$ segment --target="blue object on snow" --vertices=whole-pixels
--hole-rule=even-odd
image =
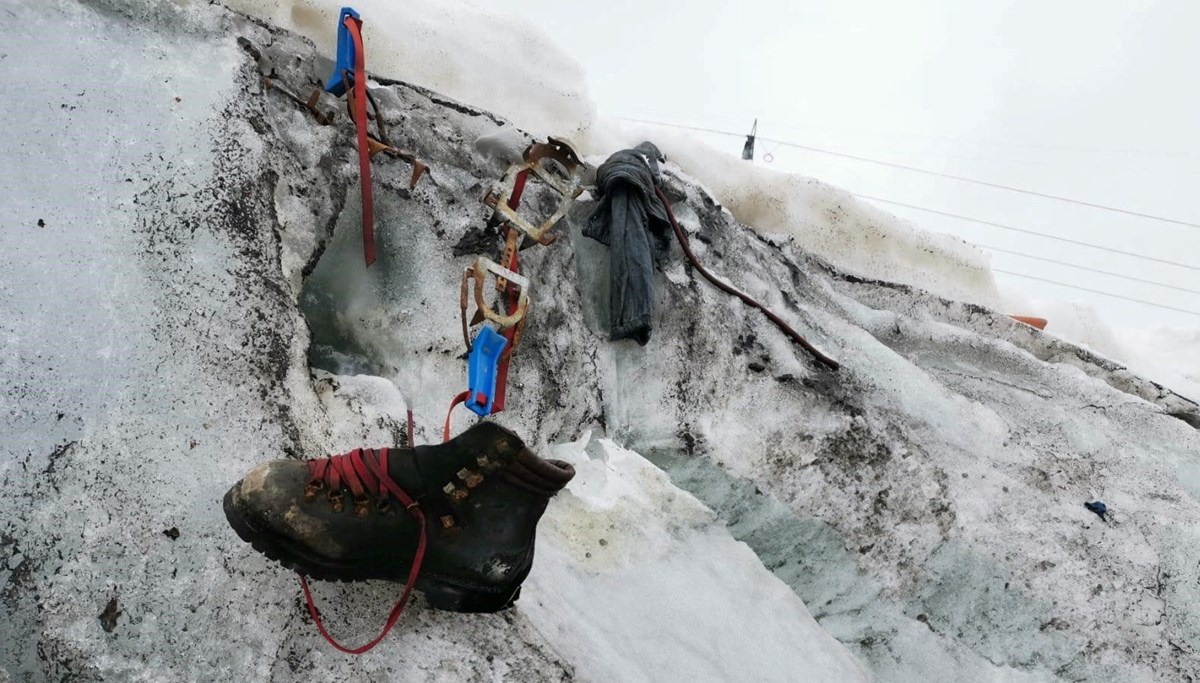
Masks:
[[[1085,502],[1084,507],[1098,515],[1103,521],[1107,522],[1106,516],[1107,508],[1103,502],[1097,501],[1092,502]]]
[[[360,20],[360,15],[352,7],[343,7],[339,13],[337,28],[337,50],[336,61],[333,74],[328,81],[325,88],[327,92],[339,97],[345,94],[348,84],[342,75],[346,72],[354,73],[356,55],[354,42],[344,22],[347,16]]]
[[[469,396],[465,403],[466,407],[482,417],[491,415],[496,389],[498,365],[508,341],[489,326],[484,326],[474,341],[468,359],[468,386]]]

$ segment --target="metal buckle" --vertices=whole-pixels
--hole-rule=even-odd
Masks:
[[[549,136],[548,142],[533,144],[524,152],[525,163],[511,166],[506,172],[499,189],[492,188],[483,200],[501,218],[542,245],[549,245],[557,239],[557,235],[548,235],[549,231],[565,216],[574,200],[583,190],[582,172],[585,166],[574,150],[566,141]],[[531,174],[563,196],[556,211],[539,225],[535,226],[519,215],[513,205],[514,195],[518,202],[526,181]],[[558,176],[543,164],[548,160],[556,162],[568,176],[564,183]]]
[[[469,288],[468,283],[473,281],[474,297],[477,310],[472,326],[484,318],[494,323],[502,329],[518,326],[518,335],[523,327],[529,304],[529,293],[530,283],[527,278],[497,264],[489,259],[480,256],[472,266],[465,269],[462,277],[460,291],[460,305],[464,335],[466,339],[468,326],[466,316],[469,300],[468,294]],[[499,313],[488,304],[484,293],[486,276],[489,272],[499,279],[504,278],[506,285],[519,287],[519,295],[516,311],[506,314]]]

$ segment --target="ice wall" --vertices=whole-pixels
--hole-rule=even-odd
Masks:
[[[814,628],[795,596],[805,600],[820,623],[884,680],[983,680],[1059,674],[1074,680],[1162,680],[1197,675],[1200,540],[1193,530],[1200,498],[1197,415],[1094,357],[991,312],[889,282],[849,277],[786,239],[761,239],[671,167],[680,218],[713,270],[757,294],[845,365],[835,376],[816,367],[762,318],[692,277],[677,256],[656,281],[659,317],[651,345],[608,344],[603,327],[605,251],[568,223],[555,247],[528,251],[522,260],[541,285],[511,379],[511,409],[498,417],[544,451],[592,426],[644,454],[703,460],[738,481],[738,497],[778,500],[776,520],[825,531],[811,543],[766,547],[756,514],[729,523],[797,593],[791,597],[695,502],[637,456],[614,448],[565,447],[584,473],[553,506],[528,596],[507,614],[464,617],[413,604],[398,629],[370,657],[343,659],[317,640],[291,577],[233,536],[217,503],[228,484],[266,458],[339,452],[358,444],[396,442],[406,407],[417,408],[418,440],[428,443],[465,374],[457,323],[457,275],[473,253],[490,253],[479,190],[501,174],[517,134],[491,116],[402,84],[375,89],[384,110],[436,173],[409,193],[407,165],[384,159],[375,164],[380,262],[362,269],[353,132],[347,125],[320,127],[278,92],[262,91],[255,65],[234,38],[251,39],[275,60],[283,83],[302,84],[316,61],[310,44],[206,4],[9,2],[4,111],[13,130],[0,148],[10,192],[0,197],[5,229],[0,257],[0,337],[5,345],[0,494],[0,679],[138,680],[608,680],[636,670],[664,671],[654,648],[622,642],[615,606],[647,619],[657,610],[704,631],[669,639],[660,649],[674,657],[721,655],[705,672],[766,674],[770,661],[726,669],[733,644],[822,679],[846,661]],[[378,626],[395,585],[319,586],[330,627],[349,640]],[[306,357],[310,333],[334,331],[330,352],[373,370],[371,379],[311,373]],[[302,274],[322,246],[328,248],[307,281],[327,315],[304,320],[297,306]],[[746,634],[697,653],[720,623],[706,616],[739,607],[728,619]],[[1113,504],[1114,522],[1106,525],[1079,504],[1094,494]],[[667,573],[711,590],[689,605]],[[859,610],[862,585],[878,594],[872,614]],[[607,619],[574,629],[591,610]],[[699,679],[695,661],[678,667]]]
[[[11,191],[0,197],[0,372],[6,387],[0,399],[0,681],[100,681],[365,680],[480,681],[651,680],[650,672],[752,671],[758,680],[792,680],[781,664],[849,682],[868,678],[852,656],[816,624],[801,602],[704,508],[637,455],[614,448],[590,466],[582,443],[559,451],[586,471],[551,511],[558,523],[539,539],[540,559],[519,607],[499,615],[462,615],[434,611],[415,598],[395,632],[367,657],[348,658],[325,647],[309,622],[293,576],[238,540],[222,516],[220,496],[244,472],[268,458],[342,452],[358,445],[402,443],[407,400],[389,379],[309,371],[307,325],[297,305],[303,269],[329,237],[336,215],[357,223],[350,186],[358,171],[349,127],[318,127],[289,101],[262,89],[254,62],[235,38],[251,41],[279,65],[281,83],[296,84],[313,60],[311,45],[208,5],[19,1],[0,10],[14,20],[0,61],[12,134],[0,143],[0,172]],[[410,87],[378,92],[385,105],[422,121],[421,150],[438,174],[410,196],[380,191],[380,243],[389,257],[365,272],[359,244],[332,244],[353,254],[333,295],[376,295],[401,308],[348,310],[334,325],[370,325],[386,341],[406,327],[410,338],[455,330],[452,300],[425,310],[423,298],[455,284],[459,265],[414,206],[436,207],[457,234],[484,209],[473,201],[466,216],[448,210],[504,164],[477,166],[468,140],[500,127],[488,116],[441,105]],[[315,592],[329,628],[351,642],[379,627],[398,587],[381,581],[346,586],[321,582]],[[428,384],[412,387],[438,406],[420,413],[424,429],[462,378],[460,360],[447,353],[438,367],[396,359],[413,372],[429,368]],[[390,257],[397,251],[442,271],[408,290],[377,288],[389,270],[416,271]],[[377,162],[375,180],[390,189],[406,186],[408,166]],[[626,627],[608,593],[617,589],[642,630]],[[580,530],[607,505],[615,528]],[[587,563],[607,550],[629,562]],[[742,634],[723,633],[731,619],[743,625]],[[689,600],[689,588],[704,589],[703,599]],[[443,357],[426,346],[415,357]],[[51,73],[29,85],[28,73]]]
[[[1156,567],[1129,558],[1157,551],[1171,564],[1188,564],[1196,545],[1158,538],[1163,528],[1191,513],[1197,478],[1195,416],[1144,382],[1084,351],[993,312],[891,282],[850,277],[785,238],[756,235],[668,163],[669,188],[683,198],[674,205],[693,246],[715,271],[763,300],[845,366],[834,375],[819,370],[764,319],[693,276],[677,251],[656,279],[656,329],[648,346],[606,342],[608,250],[578,231],[591,205],[581,200],[553,246],[524,251],[521,264],[534,279],[532,316],[509,379],[509,406],[497,419],[549,449],[589,427],[661,464],[669,457],[706,462],[739,482],[736,501],[723,502],[685,477],[673,482],[716,506],[736,538],[751,544],[763,563],[795,590],[821,624],[883,681],[1078,679],[1152,680],[1155,672],[1190,671],[1188,659],[1162,643],[1189,632],[1190,607],[1183,607],[1178,630],[1140,627],[1159,618],[1143,591]],[[306,287],[305,302],[318,346],[331,366],[370,367],[413,397],[420,442],[434,439],[449,396],[461,390],[464,373],[457,319],[457,276],[472,254],[495,254],[496,236],[482,229],[487,211],[461,198],[503,171],[506,128],[482,116],[434,114],[410,88],[391,85],[387,114],[404,117],[411,131],[456,131],[452,137],[476,141],[471,154],[433,134],[414,133],[414,144],[438,168],[438,182],[381,203],[380,262],[363,272],[356,212],[346,211]],[[566,541],[546,548],[530,581],[549,599],[579,607],[535,603],[526,610],[549,610],[534,622],[558,651],[609,679],[625,679],[633,667],[650,666],[638,647],[624,645],[613,621],[646,638],[639,625],[665,608],[707,633],[708,621],[653,596],[677,594],[659,570],[671,569],[698,585],[744,585],[744,575],[723,573],[696,559],[673,565],[653,551],[741,553],[725,542],[680,532],[680,507],[652,494],[658,485],[626,470],[637,458],[608,461],[590,452],[579,481],[546,517],[547,536]],[[1105,537],[1098,519],[1081,506],[1088,495],[1113,500],[1134,523]],[[770,496],[781,503],[775,518],[728,514]],[[689,651],[692,634],[659,646],[666,653]],[[1164,589],[1191,596],[1190,584],[1166,577]],[[1090,581],[1093,573],[1124,566],[1111,583]],[[583,542],[584,565],[566,562],[575,540]],[[381,184],[395,183],[403,172],[381,164]],[[533,184],[525,195],[531,207],[549,199]],[[615,562],[631,547],[641,548],[638,562]],[[624,534],[632,524],[629,512],[646,534]],[[704,602],[717,608],[728,596],[712,595]],[[559,622],[570,609],[582,618]]]
[[[988,306],[999,304],[987,257],[979,249],[947,235],[926,232],[816,179],[754,167],[683,134],[627,126],[598,115],[587,92],[585,74],[552,39],[510,18],[491,13],[485,4],[459,0],[411,0],[399,4],[383,0],[361,0],[353,4],[364,17],[369,69],[379,75],[412,82],[502,115],[536,136],[551,134],[573,138],[582,151],[602,156],[652,137],[668,157],[712,191],[740,221],[763,232],[792,235],[800,246],[860,275],[917,285],[948,297]],[[227,0],[226,4],[310,37],[326,54],[333,55],[339,0]],[[600,49],[582,43],[578,49]]]

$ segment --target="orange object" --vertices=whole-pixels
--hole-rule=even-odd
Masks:
[[[1009,317],[1019,322],[1026,324],[1039,330],[1044,330],[1049,321],[1045,318],[1011,315]]]

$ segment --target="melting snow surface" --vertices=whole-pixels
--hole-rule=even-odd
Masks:
[[[763,233],[790,237],[800,246],[855,274],[915,286],[946,298],[1002,310],[1007,303],[1018,305],[1010,313],[1051,318],[1052,332],[1088,346],[1199,400],[1195,372],[1179,371],[1176,356],[1200,358],[1200,345],[1191,334],[1149,334],[1135,347],[1092,347],[1096,337],[1110,335],[1103,324],[1080,327],[1067,305],[1053,304],[1025,306],[1023,298],[998,292],[987,253],[957,237],[928,231],[816,179],[773,171],[718,152],[684,133],[613,120],[597,112],[587,92],[583,70],[550,38],[508,16],[495,14],[485,3],[469,0],[360,0],[353,4],[363,15],[369,70],[383,76],[413,82],[505,116],[536,136],[555,135],[571,138],[593,164],[613,151],[652,137],[670,160],[701,183],[743,223]],[[228,0],[228,5],[310,37],[325,54],[334,54],[334,27],[342,0]],[[1143,335],[1136,332],[1125,335],[1130,341]]]
[[[377,196],[382,260],[367,273],[360,266],[352,195],[308,294],[330,297],[333,321],[302,320],[295,306],[303,267],[332,219],[327,189],[355,170],[350,138],[263,94],[224,17],[206,5],[156,5],[142,26],[137,1],[25,2],[6,5],[3,83],[14,133],[0,151],[10,191],[0,202],[6,225],[0,293],[5,451],[0,463],[0,653],[11,672],[116,679],[177,675],[180,679],[559,679],[572,669],[584,680],[858,680],[866,677],[848,647],[886,680],[1015,679],[1036,675],[991,663],[1072,662],[1093,639],[1110,649],[1090,656],[1140,673],[1118,647],[1163,642],[1160,662],[1200,645],[1195,499],[1200,497],[1200,464],[1191,427],[1071,364],[1035,356],[1005,321],[924,296],[832,279],[785,238],[768,248],[704,205],[696,192],[679,218],[726,248],[724,276],[761,294],[851,361],[835,383],[814,372],[774,331],[673,267],[662,281],[662,326],[645,349],[602,341],[598,248],[579,238],[529,256],[541,278],[583,283],[539,300],[510,396],[521,408],[501,417],[542,449],[604,419],[610,435],[646,454],[689,446],[688,458],[781,500],[774,518],[756,514],[726,526],[708,509],[642,457],[607,440],[587,438],[549,448],[580,472],[543,518],[537,562],[518,608],[504,615],[450,616],[414,604],[400,628],[370,656],[349,661],[322,646],[305,620],[290,576],[233,537],[216,504],[229,482],[285,446],[310,455],[397,440],[408,405],[418,408],[418,442],[428,442],[463,374],[454,305],[461,262],[433,232],[395,229],[440,220],[455,237],[480,223],[481,208],[460,201],[503,166],[463,142],[490,134],[487,145],[510,146],[487,116],[466,116],[416,96],[404,113],[423,123],[421,144],[440,161],[438,183]],[[593,154],[636,138],[592,119],[578,71],[542,40],[510,22],[492,25],[466,3],[363,1],[373,67],[508,114],[536,135],[574,131]],[[919,232],[814,180],[758,174],[677,138],[667,153],[765,234],[795,233],[796,243],[859,273],[922,285],[944,295],[987,304],[997,298],[984,259],[971,247]],[[303,354],[317,324],[350,331],[387,378],[310,373]],[[319,588],[338,634],[367,634],[395,586]],[[331,54],[336,3],[243,1],[236,4],[311,35]],[[1178,372],[1195,381],[1195,334],[1180,331],[1142,340],[1124,333],[1091,336],[1101,353],[1130,343],[1179,356]],[[1110,526],[1081,509],[1083,494],[1104,495],[1120,513]],[[784,546],[778,520],[822,530],[805,546]],[[528,62],[497,73],[492,58],[516,44],[534,48]],[[103,631],[95,615],[119,595],[122,612],[114,632]],[[303,52],[299,41],[241,25],[245,33]],[[693,336],[678,310],[685,303],[705,325]],[[782,547],[792,564],[765,567],[762,558]],[[38,51],[45,34],[78,49]],[[171,18],[190,10],[210,18],[196,25]],[[396,183],[397,166],[379,165],[379,181]],[[378,89],[385,105],[401,110],[399,95]],[[702,374],[690,364],[701,351],[709,358]]]
[[[818,180],[755,167],[698,143],[686,135],[624,124],[597,115],[588,95],[582,70],[549,38],[509,17],[492,15],[484,5],[460,0],[416,0],[399,4],[381,0],[361,0],[353,4],[363,16],[369,69],[380,75],[414,82],[501,114],[536,135],[556,135],[572,138],[582,152],[603,156],[653,135],[666,155],[712,190],[741,221],[765,233],[782,233],[794,237],[800,245],[861,274],[922,286],[949,297],[992,306],[998,301],[986,254],[954,237],[924,231]],[[308,36],[327,54],[333,54],[336,19],[341,0],[230,0],[229,5]]]
[[[754,681],[863,681],[869,678],[846,649],[821,628],[795,593],[763,566],[754,551],[735,539],[706,506],[673,485],[665,474],[644,458],[605,439],[592,441],[589,432],[576,442],[553,447],[552,456],[572,463],[578,471],[567,492],[554,499],[540,527],[537,564],[525,587],[521,605],[544,637],[589,679],[599,681],[737,680]]]

